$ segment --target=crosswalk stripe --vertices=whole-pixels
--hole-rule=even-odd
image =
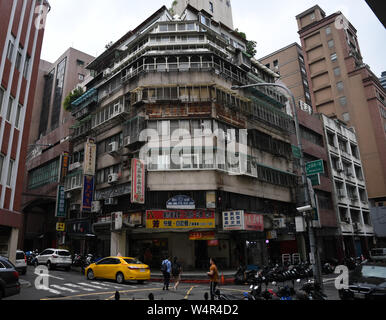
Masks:
[[[57,291],[48,287],[42,286],[37,290],[41,290],[48,291],[51,293],[55,294],[59,294],[62,292],[58,291]]]
[[[80,285],[93,288],[98,289],[107,289],[100,286],[93,285],[86,283],[79,283],[79,285]]]
[[[94,289],[86,288],[85,288],[81,286],[70,283],[68,283],[63,285],[74,288],[78,288],[85,291],[89,291],[90,292],[95,291]]]
[[[63,287],[62,287],[58,285],[51,285],[51,289],[52,287],[59,290],[66,291],[71,293],[75,293],[79,292],[79,291]]]
[[[122,286],[121,286],[113,284],[106,283],[96,282],[90,282],[93,284],[103,286],[116,288],[114,289],[123,289],[126,287]]]

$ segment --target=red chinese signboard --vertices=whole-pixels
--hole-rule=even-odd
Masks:
[[[214,231],[212,232],[190,232],[189,235],[189,240],[214,240],[215,238],[215,233]]]
[[[144,204],[145,202],[145,166],[140,160],[136,159],[132,159],[131,168],[131,175],[132,179],[131,186],[131,202],[133,203]]]
[[[264,230],[264,219],[263,215],[245,213],[244,216],[245,230],[250,231],[259,231],[263,232]]]

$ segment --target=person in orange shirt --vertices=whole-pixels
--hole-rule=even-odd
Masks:
[[[219,280],[219,276],[217,267],[213,258],[211,258],[210,261],[210,271],[207,273],[210,279],[210,288],[211,300],[214,300],[215,293]]]

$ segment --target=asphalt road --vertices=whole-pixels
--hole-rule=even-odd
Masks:
[[[145,282],[143,285],[136,282],[128,282],[124,284],[117,284],[116,282],[107,280],[96,280],[90,281],[82,274],[73,270],[68,272],[60,269],[51,271],[43,278],[36,274],[34,267],[29,266],[27,274],[20,277],[22,287],[20,295],[7,298],[4,300],[110,300],[114,300],[117,290],[120,295],[120,300],[147,300],[150,293],[154,295],[155,300],[204,300],[204,294],[209,291],[209,285],[203,284],[190,284],[184,283],[179,286],[178,290],[173,290],[173,285],[170,286],[169,291],[163,290],[163,284],[155,282]],[[248,291],[248,286],[227,285],[218,287],[223,294],[229,295],[233,296],[235,300],[243,298],[243,292]],[[330,300],[339,300],[338,293],[334,286],[334,281],[330,275],[330,279],[325,281],[325,292]],[[36,285],[45,285],[44,288],[37,289]],[[297,284],[295,289],[299,288]],[[45,278],[45,282],[41,279]]]

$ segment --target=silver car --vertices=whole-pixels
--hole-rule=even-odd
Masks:
[[[36,266],[41,264],[46,265],[50,271],[56,267],[61,267],[66,269],[66,271],[69,271],[71,267],[72,261],[70,252],[68,250],[60,249],[46,249],[36,257],[35,267]]]
[[[27,261],[26,256],[24,252],[20,250],[17,250],[16,254],[16,258],[15,265],[16,269],[20,274],[25,275],[27,271]]]

